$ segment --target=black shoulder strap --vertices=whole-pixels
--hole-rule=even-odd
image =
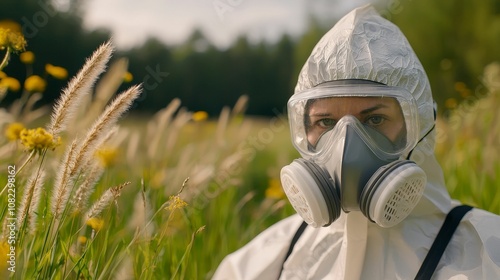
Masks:
[[[450,240],[464,215],[472,209],[472,207],[467,205],[461,205],[452,209],[448,214],[439,232],[430,249],[419,270],[415,279],[422,280],[426,279],[430,279],[434,272]]]
[[[304,231],[308,224],[304,221],[303,221],[297,230],[291,241],[289,248],[285,257],[282,263],[281,267],[280,272],[277,279],[279,279],[282,273],[284,264],[288,258],[291,254],[296,243]]]

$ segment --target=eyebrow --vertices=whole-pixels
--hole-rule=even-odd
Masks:
[[[381,103],[371,107],[367,108],[359,112],[359,114],[364,115],[368,114],[374,111],[384,108],[388,108],[390,107],[386,105]],[[317,112],[319,113],[310,114],[306,116],[313,117],[325,117],[330,116],[333,114],[329,112]]]
[[[320,112],[320,113],[309,114],[306,116],[313,117],[320,117],[331,116],[332,114],[328,112],[322,113],[324,112]]]
[[[389,108],[390,107],[384,104],[378,104],[374,106],[363,110],[359,113],[363,115],[368,114],[379,109],[385,108]]]

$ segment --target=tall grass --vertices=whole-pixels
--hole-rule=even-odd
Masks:
[[[451,195],[465,203],[488,210],[500,215],[500,193],[497,189],[500,185],[500,70],[500,63],[492,63],[485,68],[483,79],[483,87],[477,88],[474,94],[452,111],[449,117],[438,122],[438,132],[436,152],[444,171],[446,183]]]
[[[88,59],[80,72],[70,81],[52,110],[52,117],[45,126],[33,129],[43,121],[37,117],[27,118],[16,112],[27,105],[20,101],[5,111],[11,120],[21,122],[27,127],[23,141],[0,138],[0,184],[6,193],[15,187],[15,208],[11,214],[6,197],[3,193],[0,211],[0,278],[29,279],[207,279],[224,256],[277,220],[291,213],[291,208],[285,206],[283,198],[266,198],[265,193],[271,177],[277,177],[278,170],[267,170],[279,153],[271,152],[286,131],[286,124],[277,116],[271,123],[267,120],[256,121],[243,116],[247,100],[244,96],[231,108],[224,108],[216,119],[205,119],[203,113],[193,113],[182,107],[180,100],[174,100],[158,113],[147,118],[127,115],[126,122],[118,123],[118,119],[123,115],[140,93],[140,87],[134,86],[112,98],[128,66],[125,59],[116,60],[100,80],[99,75],[104,72],[113,52],[111,43],[102,46]],[[15,251],[15,268],[7,263],[11,244]],[[15,167],[15,183],[9,185],[7,176],[9,168]],[[32,135],[35,131],[43,132],[44,145],[37,146],[40,137]],[[263,174],[250,175],[246,170],[249,165]],[[16,218],[15,230],[9,227],[10,218]],[[6,130],[11,129],[11,123],[5,123],[2,128]],[[10,243],[10,234],[16,242]]]
[[[140,87],[134,86],[113,98],[127,67],[126,59],[115,60],[106,72],[112,52],[112,45],[105,44],[91,56],[78,75],[70,81],[54,108],[52,117],[45,126],[55,142],[61,136],[60,145],[27,152],[21,142],[0,138],[0,187],[7,186],[8,166],[16,166],[15,183],[16,190],[15,273],[8,271],[7,254],[10,249],[8,220],[10,216],[6,195],[2,194],[0,205],[0,279],[176,279],[209,279],[224,256],[239,248],[268,226],[294,212],[281,192],[278,179],[280,168],[298,156],[290,144],[286,120],[281,116],[259,119],[243,115],[247,100],[244,96],[231,108],[224,108],[216,118],[206,119],[202,112],[189,112],[177,98],[153,116],[136,116],[125,112],[140,92]],[[499,138],[499,66],[492,65],[485,70],[484,95],[456,109],[448,119],[439,119],[437,154],[445,173],[447,184],[453,197],[500,214],[500,194],[496,190],[499,181],[500,167],[498,156]],[[17,114],[23,105],[18,103],[5,111],[11,121],[21,121],[26,127],[35,127],[43,123],[38,113],[25,117],[35,110],[24,110],[24,114]],[[118,118],[123,115],[125,119],[119,122]]]

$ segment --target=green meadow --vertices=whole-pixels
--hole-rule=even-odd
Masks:
[[[109,52],[104,45],[87,62],[61,93],[57,106],[49,108],[33,108],[38,94],[24,91],[13,106],[2,110],[0,149],[0,186],[2,190],[0,212],[1,231],[0,248],[0,279],[33,279],[209,279],[224,256],[242,246],[263,230],[277,221],[294,213],[281,189],[279,178],[280,168],[298,156],[291,144],[286,117],[278,112],[274,117],[263,118],[245,115],[248,99],[244,95],[234,104],[230,104],[215,117],[183,107],[181,100],[175,100],[151,117],[126,112],[140,93],[140,88],[132,86],[119,95],[113,94],[126,71],[124,65],[114,65],[97,80],[109,59]],[[444,116],[440,116],[437,123],[436,154],[442,166],[450,193],[454,199],[500,214],[500,194],[497,190],[500,180],[499,138],[500,126],[500,64],[491,64],[485,68],[482,87]],[[94,97],[85,94],[95,89]]]

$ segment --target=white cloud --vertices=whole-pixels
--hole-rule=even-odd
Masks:
[[[194,28],[200,28],[215,45],[222,46],[227,46],[240,34],[245,33],[253,40],[276,40],[285,32],[291,34],[299,34],[304,31],[308,12],[327,16],[329,7],[333,17],[338,17],[341,11],[347,12],[352,6],[352,2],[344,0],[332,1],[323,1],[297,0],[169,0],[88,0],[86,4],[86,13],[84,17],[85,26],[90,29],[101,27],[106,27],[112,30],[114,40],[119,47],[129,47],[142,43],[148,36],[154,36],[167,43],[174,44],[182,42],[190,35]],[[370,0],[356,0],[358,4]],[[227,8],[222,10],[217,10],[215,6]]]

